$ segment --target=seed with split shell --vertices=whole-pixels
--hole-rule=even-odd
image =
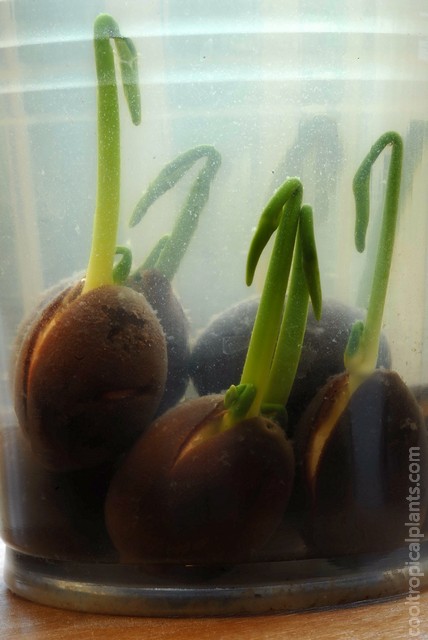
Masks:
[[[81,284],[61,293],[35,320],[23,338],[17,358],[15,384],[15,408],[21,427],[29,439],[34,452],[47,468],[64,470],[90,467],[116,458],[131,445],[151,420],[162,397],[166,375],[166,349],[164,335],[155,314],[142,295],[126,287],[106,285],[80,295]]]
[[[250,559],[271,536],[283,517],[291,490],[294,474],[293,450],[282,430],[275,424],[260,417],[245,420],[224,431],[217,430],[224,410],[222,396],[212,395],[185,402],[161,416],[137,442],[123,461],[110,486],[105,508],[107,529],[124,562],[163,562],[197,564],[234,563]]]
[[[420,502],[419,515],[422,523],[428,508],[428,436],[421,412],[412,394],[398,375],[394,371],[377,370],[370,376],[350,396],[347,373],[334,377],[316,396],[299,423],[295,442],[299,476],[305,487],[308,512],[308,519],[305,534],[307,539],[320,554],[334,556],[388,551],[403,545],[406,535],[406,523],[409,517],[409,457],[412,451],[418,451],[420,458],[420,473],[418,495]]]

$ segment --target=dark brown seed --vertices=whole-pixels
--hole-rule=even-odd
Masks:
[[[159,271],[154,269],[150,270],[137,271],[126,283],[135,290],[143,294],[156,313],[165,335],[166,341],[168,364],[167,376],[165,386],[165,390],[156,414],[160,415],[165,411],[176,404],[184,395],[189,379],[189,359],[190,355],[189,338],[189,322],[178,299],[175,295],[168,279]]]
[[[223,396],[207,396],[183,403],[160,417],[136,443],[121,465],[112,482],[106,501],[106,522],[111,537],[124,562],[166,562],[196,564],[234,563],[251,559],[275,531],[283,516],[291,490],[294,474],[294,463],[292,449],[283,432],[277,425],[260,417],[242,421],[226,431],[218,432],[218,426],[223,410]]]
[[[103,286],[82,295],[75,295],[75,289],[62,293],[37,317],[24,338],[17,358],[15,384],[15,408],[20,424],[31,443],[32,449],[46,467],[61,470],[89,467],[114,459],[130,446],[151,420],[162,397],[166,375],[166,352],[165,339],[158,320],[143,296],[126,287]]]
[[[418,451],[420,458],[420,475],[418,497],[420,502],[419,517],[422,524],[428,510],[428,436],[421,412],[412,394],[398,375],[394,371],[377,370],[347,399],[348,378],[346,374],[335,377],[319,392],[300,422],[296,435],[296,456],[305,488],[309,516],[306,535],[319,554],[330,556],[383,552],[402,546],[406,537],[409,514],[409,461],[412,451]]]

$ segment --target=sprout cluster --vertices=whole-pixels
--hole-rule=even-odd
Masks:
[[[247,254],[246,283],[251,286],[260,257],[272,235],[276,235],[240,378],[218,395],[209,394],[181,402],[189,381],[190,324],[170,286],[196,229],[222,160],[216,148],[206,144],[186,151],[170,162],[144,192],[130,219],[130,227],[138,225],[154,202],[175,185],[197,162],[204,160],[170,234],[160,238],[141,266],[133,270],[130,249],[117,245],[120,192],[120,130],[118,97],[113,45],[117,54],[125,96],[133,123],[140,124],[141,112],[136,49],[110,16],[102,13],[94,23],[94,43],[98,90],[98,178],[92,244],[85,278],[60,292],[26,327],[18,345],[15,376],[15,405],[18,421],[33,450],[27,466],[46,480],[46,474],[92,473],[90,482],[103,476],[101,527],[122,561],[218,564],[256,559],[287,519],[294,498],[304,496],[299,530],[307,545],[322,554],[364,553],[401,545],[404,518],[396,523],[407,504],[402,488],[409,446],[419,446],[425,463],[428,459],[428,439],[419,406],[397,373],[376,367],[398,212],[403,147],[400,135],[388,131],[376,141],[356,173],[353,186],[356,206],[355,246],[363,252],[370,210],[370,177],[373,164],[389,144],[392,148],[379,246],[367,316],[353,325],[344,355],[344,370],[308,392],[313,398],[304,409],[292,441],[283,426],[302,351],[310,306],[317,321],[321,319],[323,305],[312,208],[303,202],[303,185],[298,178],[287,178],[264,208]],[[366,487],[369,478],[379,481],[377,510],[372,507]],[[428,470],[420,481],[424,515],[428,498]]]

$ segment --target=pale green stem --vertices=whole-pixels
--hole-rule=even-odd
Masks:
[[[363,161],[355,176],[353,183],[357,215],[355,239],[357,250],[361,252],[365,249],[365,237],[369,218],[370,200],[370,178],[372,166],[380,154],[387,145],[391,144],[392,148],[383,213],[381,232],[371,291],[365,323],[362,328],[359,324],[352,334],[350,342],[345,354],[345,366],[351,375],[355,377],[353,388],[358,384],[358,380],[370,374],[375,368],[377,360],[382,322],[394,244],[398,211],[401,176],[403,149],[402,139],[397,132],[387,132],[379,138]]]
[[[299,231],[296,239],[290,283],[281,327],[265,393],[263,399],[263,405],[286,405],[293,385],[300,358],[305,333],[310,296],[307,279],[308,275],[312,294],[312,301],[315,316],[319,319],[321,312],[321,289],[313,226],[312,208],[305,204],[301,209],[299,223]],[[309,267],[305,270],[304,265],[309,263]]]
[[[272,359],[276,345],[281,322],[285,295],[290,271],[302,197],[302,187],[299,180],[295,179],[288,182],[288,189],[286,195],[286,202],[279,223],[266,278],[252,333],[240,383],[254,385],[256,389],[256,394],[253,402],[246,417],[258,416],[268,380]],[[264,228],[268,217],[262,215],[249,255],[247,265],[247,282],[252,280],[255,266],[264,244],[268,241],[269,235]],[[276,200],[272,200],[268,206],[277,206]],[[260,233],[264,237],[260,244]]]
[[[98,119],[98,170],[96,204],[91,251],[83,291],[84,293],[102,285],[114,283],[112,272],[116,246],[119,212],[120,190],[120,131],[118,97],[114,59],[110,38],[115,39],[120,60],[125,93],[134,124],[139,124],[140,109],[135,49],[130,40],[122,37],[117,24],[109,15],[103,14],[96,19],[94,26],[94,45],[97,77],[98,81],[97,101]]]

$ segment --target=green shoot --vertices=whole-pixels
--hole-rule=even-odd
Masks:
[[[365,322],[354,325],[344,357],[345,365],[351,376],[350,381],[351,389],[355,389],[363,379],[375,369],[378,356],[379,342],[393,250],[399,201],[403,150],[402,138],[395,132],[387,132],[377,140],[358,169],[353,182],[353,186],[356,208],[355,242],[358,252],[364,251],[366,234],[369,219],[370,199],[370,178],[372,166],[387,145],[392,145],[392,151],[387,182],[380,237],[369,302]]]
[[[237,386],[233,385],[227,390],[225,395],[224,404],[225,409],[227,410],[222,422],[222,429],[225,430],[237,422],[247,417],[248,412],[253,404],[256,394],[256,389],[254,385],[250,384],[241,384]]]
[[[138,203],[130,220],[130,226],[133,227],[138,224],[152,204],[165,193],[176,185],[179,180],[188,172],[199,159],[205,158],[206,162],[198,174],[192,186],[189,194],[180,212],[170,235],[163,238],[150,255],[149,264],[165,275],[170,282],[176,273],[198,223],[199,217],[201,212],[208,201],[210,186],[221,164],[220,154],[210,145],[202,145],[187,151],[176,158],[163,169],[155,180],[151,183]],[[146,268],[146,262],[136,273],[143,268]]]
[[[231,388],[226,395],[226,414],[223,420],[223,427],[227,428],[243,417],[250,418],[260,415],[262,404],[277,405],[276,400],[270,397],[270,390],[272,367],[275,351],[282,352],[284,338],[278,339],[283,319],[283,309],[294,252],[295,256],[293,272],[294,287],[299,277],[297,273],[300,269],[304,292],[310,290],[317,314],[320,310],[321,300],[317,260],[314,267],[313,258],[316,254],[312,228],[312,217],[310,208],[303,206],[303,224],[298,222],[301,217],[302,185],[298,179],[292,178],[285,182],[268,204],[262,214],[249,251],[247,263],[247,284],[251,284],[259,258],[272,233],[277,230],[275,241],[261,298],[240,382],[237,388]],[[286,322],[296,320],[302,323],[304,332],[307,312],[302,314],[300,308],[295,314],[292,309],[296,301],[289,295],[289,308],[285,315]],[[311,262],[306,271],[303,270],[303,262],[308,256]],[[297,233],[300,227],[300,245],[295,249]],[[313,243],[312,247],[308,248],[308,244]]]
[[[132,277],[138,276],[141,272],[150,269],[154,269],[158,260],[159,256],[161,252],[168,242],[170,236],[166,235],[161,237],[157,243],[146,258],[145,258],[144,262],[138,269]]]
[[[313,216],[311,207],[304,205],[301,209],[299,223],[299,231],[296,241],[289,289],[279,336],[269,376],[268,383],[263,400],[263,407],[271,405],[275,406],[286,406],[294,381],[300,358],[305,332],[310,298],[311,298],[315,316],[318,321],[321,315],[322,298],[318,263],[313,226]]]
[[[253,384],[256,388],[256,396],[252,404],[249,417],[258,416],[269,376],[272,359],[276,345],[282,317],[283,307],[291,265],[300,212],[303,189],[299,179],[290,179],[281,189],[283,198],[282,203],[278,202],[278,191],[264,210],[250,248],[247,261],[247,284],[251,284],[259,256],[276,228],[277,232],[261,297],[241,378],[241,384]]]
[[[115,284],[122,285],[126,282],[130,272],[132,264],[132,254],[129,248],[120,246],[116,247],[116,255],[120,255],[121,257],[120,261],[114,266],[113,271],[113,281]]]
[[[114,58],[110,38],[114,41],[119,59],[124,91],[133,123],[139,124],[141,117],[137,62],[137,55],[133,43],[121,35],[117,24],[112,17],[102,13],[94,22],[94,47],[98,85],[97,98],[98,122],[98,169],[96,207],[94,219],[92,246],[83,291],[85,293],[101,285],[113,283],[113,265],[116,248],[116,239],[118,226],[120,191],[120,131],[118,97]]]

